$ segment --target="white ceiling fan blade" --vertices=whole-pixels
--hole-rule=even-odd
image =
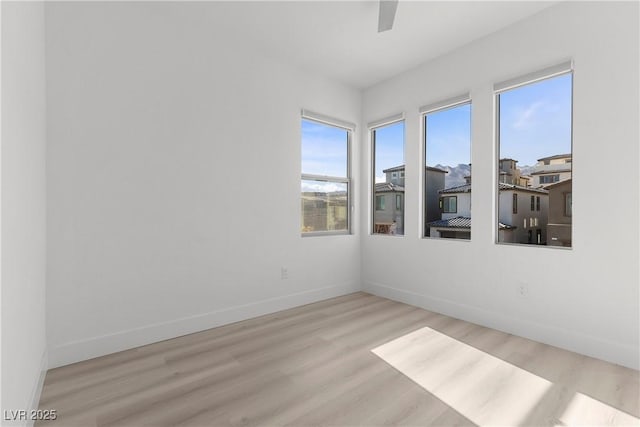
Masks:
[[[398,0],[379,0],[379,15],[378,32],[383,32],[392,29],[398,3]]]

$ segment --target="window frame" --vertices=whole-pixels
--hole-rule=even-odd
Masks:
[[[505,242],[499,241],[500,183],[499,167],[500,151],[500,95],[505,92],[542,81],[551,79],[565,75],[571,75],[570,123],[570,140],[571,154],[573,157],[574,127],[574,100],[575,72],[573,60],[571,59],[559,64],[552,66],[501,82],[495,83],[493,89],[494,111],[494,173],[496,174],[494,180],[494,209],[493,213],[494,225],[493,230],[494,244],[507,246],[530,247],[544,247],[557,249],[572,250],[574,245],[570,247],[546,245],[535,245]],[[573,235],[573,225],[571,228],[571,235]],[[573,182],[571,187],[573,190]]]
[[[457,200],[457,196],[453,195],[455,196],[442,196],[441,199],[441,205],[442,205],[441,209],[442,213],[448,213],[457,214],[457,207],[458,205]],[[454,199],[455,201],[455,211],[449,211],[445,210],[445,199]],[[446,205],[449,206],[449,204]]]
[[[351,180],[352,168],[352,147],[353,135],[355,131],[355,125],[344,121],[320,114],[311,112],[307,110],[302,110],[300,121],[300,125],[305,120],[340,129],[345,130],[347,134],[346,149],[347,153],[346,177],[338,177],[325,175],[307,174],[301,172],[301,182],[305,180],[346,184],[347,192],[347,208],[346,212],[347,218],[347,226],[346,230],[330,230],[322,231],[300,232],[301,237],[348,235],[353,234],[352,229],[352,214],[354,210],[353,201],[352,178]],[[302,131],[300,134],[300,147],[302,147]],[[300,155],[300,160],[302,164],[302,155]]]
[[[438,241],[442,239],[426,235],[428,229],[426,220],[427,216],[427,200],[426,196],[427,174],[427,115],[440,112],[466,105],[468,104],[470,109],[469,159],[472,164],[473,148],[473,102],[469,92],[460,95],[423,106],[419,108],[421,128],[421,159],[420,163],[421,167],[421,182],[419,194],[421,205],[420,238]],[[440,214],[445,213],[443,210],[443,196],[440,194],[439,201]],[[469,242],[471,238],[467,239],[459,238],[447,238],[446,240]],[[457,195],[456,198],[456,212],[457,214]]]
[[[369,210],[369,218],[370,222],[369,231],[369,236],[385,236],[404,237],[405,233],[401,234],[394,234],[376,233],[375,217],[377,210],[375,186],[376,146],[375,136],[376,130],[402,122],[404,123],[403,136],[403,159],[405,159],[405,168],[406,166],[406,125],[404,112],[386,118],[368,123],[368,128],[370,156],[370,171],[369,175],[370,179],[369,191],[371,192]],[[403,212],[403,227],[406,223],[406,212]]]

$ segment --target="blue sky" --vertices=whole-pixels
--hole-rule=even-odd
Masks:
[[[504,92],[500,95],[500,158],[508,157],[518,160],[518,166],[533,166],[539,158],[571,152],[571,75],[567,74]],[[454,167],[460,164],[470,164],[471,124],[471,105],[464,105],[430,114],[426,118],[427,139],[426,162],[429,166],[441,165]],[[346,176],[347,155],[347,131],[311,121],[302,120],[302,173],[336,176]],[[384,181],[382,170],[404,163],[404,122],[398,122],[391,125],[376,129],[375,164],[376,182]]]
[[[346,177],[347,173],[347,132],[346,130],[325,125],[313,121],[302,120],[302,173],[307,174],[322,175],[338,177]]]
[[[429,167],[438,165],[455,167],[459,164],[470,164],[471,148],[470,144],[471,132],[471,104],[466,104],[460,106],[428,114],[426,117],[426,136],[427,140],[426,149],[426,163]]]
[[[557,154],[571,153],[571,73],[524,86],[500,94],[500,158],[508,157],[518,160],[518,166],[533,165],[540,158]]]
[[[382,171],[386,169],[404,164],[404,120],[375,130],[375,172],[376,182],[385,182],[385,176]]]

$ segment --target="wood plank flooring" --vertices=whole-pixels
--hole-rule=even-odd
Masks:
[[[404,425],[409,426],[525,425],[640,425],[639,372],[365,293],[356,293],[50,370],[46,377],[39,409],[57,409],[58,420],[36,423],[42,426],[352,426]]]

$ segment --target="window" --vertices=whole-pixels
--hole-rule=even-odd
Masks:
[[[471,236],[471,106],[468,93],[461,96],[419,108],[423,114],[424,136],[424,173],[423,210],[424,237],[455,238],[468,240]],[[452,233],[449,226],[455,218],[456,231]],[[449,197],[442,193],[446,190],[457,195]]]
[[[573,193],[569,192],[564,194],[564,204],[565,208],[564,210],[564,214],[567,218],[572,216],[572,194]]]
[[[323,116],[303,111],[302,126],[301,151],[301,229],[302,235],[349,233],[350,228],[349,205],[350,207],[349,149],[353,125],[349,128],[342,126],[340,120],[335,120],[336,124],[332,124]]]
[[[447,197],[443,197],[441,202],[442,210],[443,213],[457,213],[457,196],[449,196]]]
[[[373,187],[372,191],[375,205],[373,210],[372,229],[372,234],[404,235],[404,207],[402,201],[405,189],[402,181],[397,180],[399,169],[404,169],[404,122],[400,115],[386,120],[370,124],[373,160],[372,169],[373,177]],[[390,209],[385,209],[385,202],[378,202],[389,194]],[[395,210],[393,204],[395,200]]]
[[[557,182],[561,179],[559,174],[555,174],[553,175],[541,175],[540,178],[540,183],[543,184],[548,184]]]
[[[572,186],[572,97],[573,63],[567,62],[529,75],[494,85],[496,100],[496,126],[497,160],[511,159],[516,162],[511,170],[505,171],[498,167],[496,231],[496,242],[561,246],[570,246],[571,220],[566,218],[569,211],[567,199],[563,193],[570,193]],[[529,221],[528,227],[521,227],[523,211],[518,214],[516,190],[520,193],[529,193],[530,210],[537,212],[533,222]],[[505,193],[513,191],[512,201]],[[505,206],[512,202],[511,211]]]

